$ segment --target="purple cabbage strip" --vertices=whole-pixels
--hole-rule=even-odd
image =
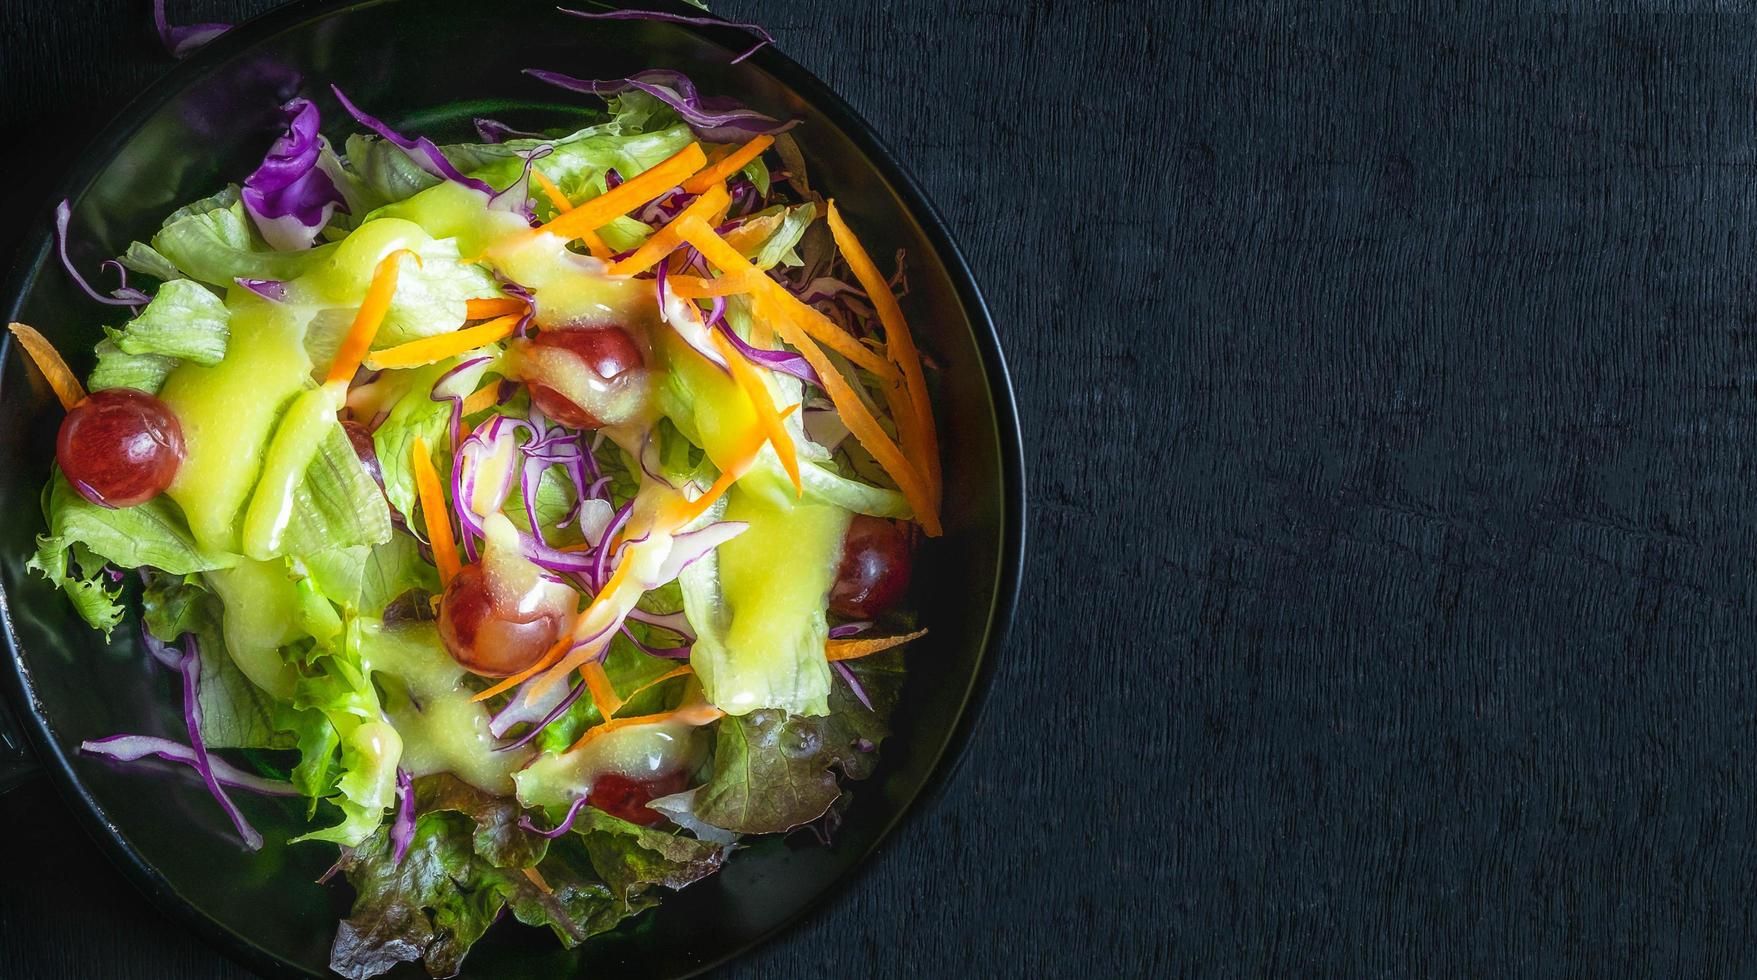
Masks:
[[[534,227],[537,223],[536,214],[532,205],[530,190],[530,174],[536,161],[554,153],[554,146],[544,145],[523,154],[523,167],[520,177],[502,191],[492,194],[489,203],[490,209],[506,210],[521,214]]]
[[[127,287],[124,274],[122,286],[108,296],[99,292],[83,278],[72,263],[67,252],[68,227],[70,219],[70,202],[64,198],[56,207],[55,228],[57,252],[64,268],[79,288],[94,300],[105,305],[120,306],[136,306],[149,302],[150,298],[141,291]]]
[[[415,831],[414,790],[410,773],[406,770],[399,767],[397,771],[398,803],[395,817],[388,835],[393,845],[393,865],[399,866],[406,855]]]
[[[865,631],[874,624],[870,621],[858,621],[839,625],[830,628],[827,635],[831,639],[839,639],[854,636]]]
[[[521,748],[537,738],[539,734],[569,709],[587,688],[585,681],[581,680],[572,685],[565,697],[554,706],[526,732],[516,740],[506,745],[497,747],[495,751],[509,751]],[[514,698],[519,700],[519,695],[515,693]]]
[[[634,501],[630,499],[613,516],[593,552],[593,562],[587,573],[594,593],[601,591],[608,580],[607,564],[610,550],[610,542],[628,521],[632,513]]]
[[[521,828],[547,838],[553,839],[561,836],[570,829],[580,810],[587,802],[587,798],[583,796],[574,801],[562,822],[551,830],[540,829],[531,822],[528,814],[522,815],[519,819],[518,824]]]
[[[346,210],[345,200],[330,177],[318,165],[324,146],[318,132],[321,120],[317,106],[308,99],[294,98],[281,107],[286,119],[286,130],[274,141],[259,167],[243,181],[240,197],[248,213],[270,247],[283,251],[309,249],[337,209]]]
[[[153,736],[119,734],[100,739],[83,742],[79,750],[124,762],[131,762],[150,756],[194,767],[196,760],[195,753],[190,747],[171,740]],[[213,775],[222,784],[268,796],[294,797],[303,795],[288,783],[259,776],[236,767],[222,759],[210,757],[209,762]]]
[[[447,401],[451,403],[450,431],[451,445],[458,445],[458,437],[462,421],[462,409],[466,395],[454,393],[445,386],[462,372],[492,359],[487,355],[466,360],[448,371],[436,380],[430,391],[430,400],[438,402]]]
[[[660,659],[673,660],[688,660],[691,654],[692,646],[688,644],[674,647],[654,647],[639,639],[628,627],[625,622],[621,629],[626,638],[644,654]]]
[[[183,59],[202,46],[230,30],[232,25],[221,23],[202,23],[183,26],[174,26],[169,24],[166,16],[164,0],[154,0],[153,9],[154,24],[160,40],[167,52],[177,59]]]
[[[482,143],[499,144],[511,139],[543,139],[542,134],[518,130],[496,120],[478,117],[472,121]]]
[[[143,622],[142,629],[143,641],[149,655],[162,666],[175,670],[179,669],[181,665],[181,656],[174,648],[160,640],[147,629]]]
[[[758,42],[750,48],[732,59],[730,64],[738,64],[750,57],[763,47],[775,43],[774,37],[758,24],[727,21],[716,17],[701,17],[654,11],[634,10],[621,10],[602,12],[590,12],[561,8],[562,13],[585,19],[596,20],[647,20],[715,27],[729,27],[741,30],[758,38]]]
[[[783,122],[723,98],[700,96],[692,82],[680,72],[663,69],[650,69],[624,79],[590,80],[541,69],[526,69],[525,74],[566,90],[607,98],[633,90],[651,95],[670,107],[703,139],[718,142],[741,142],[759,135],[773,135],[788,131],[803,120],[797,117]]]
[[[242,278],[235,278],[236,284],[253,292],[264,299],[278,303],[285,302],[287,298],[287,285],[285,281]]]
[[[214,772],[200,731],[202,715],[199,697],[200,654],[194,635],[186,635],[184,641],[185,654],[179,666],[183,681],[183,704],[186,726],[194,756],[194,766],[200,774],[209,791],[231,820],[249,850],[259,850],[263,842],[261,835],[251,826],[241,812],[226,794]]]
[[[801,354],[784,350],[768,350],[754,347],[746,342],[722,320],[718,326],[721,332],[742,356],[757,366],[788,375],[815,386],[822,387],[822,383],[815,371]]]
[[[496,193],[492,187],[483,181],[465,176],[442,154],[437,146],[424,136],[412,140],[398,133],[380,120],[362,111],[349,100],[339,87],[332,85],[332,90],[345,110],[359,122],[402,150],[416,166],[433,176],[455,182],[492,196]]]
[[[685,614],[681,611],[667,614],[654,613],[637,607],[630,611],[628,618],[646,625],[666,630],[679,636],[692,644],[697,637]]]
[[[857,678],[845,664],[839,661],[835,661],[830,664],[846,683],[857,698],[869,711],[875,710],[867,694]]]
[[[564,695],[558,687],[550,687],[544,697],[533,704],[528,704],[526,696],[535,682],[534,678],[525,682],[515,689],[502,707],[490,720],[488,728],[490,735],[496,738],[504,738],[514,725],[540,720]]]

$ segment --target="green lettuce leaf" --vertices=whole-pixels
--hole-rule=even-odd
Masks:
[[[187,360],[206,366],[215,365],[225,357],[229,334],[229,314],[223,301],[207,288],[187,279],[173,279],[162,284],[150,302],[139,315],[111,337],[120,352],[132,355],[152,354]]]
[[[125,616],[120,601],[121,587],[107,588],[103,560],[97,557],[83,544],[52,536],[37,536],[37,551],[26,563],[26,568],[42,575],[66,594],[77,612],[92,628],[104,631],[107,640]]]
[[[525,924],[549,928],[570,948],[655,902],[637,889],[626,903],[598,876],[577,837],[553,842],[518,828],[519,808],[509,800],[484,793],[447,774],[415,780],[416,824],[407,855],[397,863],[388,827],[381,828],[345,856],[340,864],[358,893],[351,914],[339,927],[331,952],[331,969],[348,978],[377,976],[401,963],[420,961],[433,977],[457,974],[470,948],[506,907]],[[534,868],[548,889],[539,888],[525,872]]]
[[[206,210],[185,209],[173,215],[151,240],[152,251],[181,276],[224,289],[232,288],[237,277],[282,280],[295,278],[328,256],[334,248],[333,244],[295,252],[276,252],[261,242],[234,193],[229,204],[219,195],[197,205],[208,205]],[[157,266],[150,258],[143,264]],[[164,272],[161,266],[153,274]]]
[[[322,551],[383,544],[391,539],[391,522],[384,496],[359,459],[346,432],[338,425],[330,424],[302,480],[294,490],[292,514],[283,539],[286,554],[309,555]]]
[[[776,833],[788,831],[821,817],[840,794],[832,769],[838,768],[851,778],[866,778],[876,763],[876,747],[888,733],[887,719],[897,700],[903,676],[902,651],[891,651],[847,662],[875,706],[868,710],[839,678],[832,692],[830,714],[819,717],[788,716],[779,711],[766,710],[724,719],[718,725],[713,771],[696,796],[695,816],[704,822],[736,833]]]
[[[160,390],[165,379],[180,363],[177,359],[153,354],[129,354],[122,351],[113,340],[107,339],[98,343],[95,348],[97,362],[87,382],[87,387],[93,391],[119,387],[132,388],[155,394]]]
[[[430,448],[446,446],[450,403],[433,401],[430,397],[432,386],[440,377],[459,363],[456,358],[419,369],[391,372],[398,376],[392,381],[404,392],[396,401],[389,415],[374,433],[374,447],[380,463],[386,494],[391,504],[411,528],[420,526],[414,517],[417,494],[414,481],[412,455],[414,440],[421,436]],[[482,365],[462,373],[456,382],[460,390],[466,390],[478,381],[489,365]],[[442,480],[449,474],[450,459],[443,451],[435,461]]]
[[[589,805],[578,812],[573,829],[583,838],[593,869],[608,886],[619,902],[636,901],[656,885],[678,890],[717,871],[728,857],[729,847],[666,831],[645,827],[621,819]]]

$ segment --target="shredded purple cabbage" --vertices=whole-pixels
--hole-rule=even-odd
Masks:
[[[100,739],[83,742],[80,747],[81,751],[125,762],[136,761],[149,756],[194,767],[196,763],[195,753],[189,746],[161,737],[127,734],[119,734]],[[236,767],[222,759],[209,757],[209,766],[214,777],[224,785],[247,790],[263,795],[292,797],[303,795],[288,783],[259,776]]]
[[[859,635],[874,624],[870,621],[861,621],[837,625],[829,629],[828,634],[829,639],[839,639]]]
[[[784,350],[770,350],[753,347],[741,338],[722,320],[717,327],[739,353],[754,364],[764,368],[791,376],[803,382],[822,387],[821,380],[809,363],[803,356],[795,352]]]
[[[248,213],[268,244],[279,251],[308,249],[338,208],[346,210],[345,200],[332,180],[318,165],[324,146],[319,134],[320,116],[317,106],[308,99],[296,98],[281,106],[286,119],[286,130],[275,140],[259,167],[243,182],[240,196]]]
[[[153,14],[156,31],[167,52],[177,59],[183,59],[202,46],[230,30],[232,25],[221,23],[202,23],[183,26],[174,26],[169,24],[166,16],[164,0],[154,0]]]
[[[551,830],[543,830],[532,823],[528,814],[522,815],[519,819],[518,823],[521,828],[547,838],[553,839],[561,836],[570,829],[580,810],[587,802],[587,798],[582,796],[574,801],[561,823]]]
[[[731,27],[744,31],[759,38],[757,43],[732,59],[730,63],[737,64],[750,57],[763,47],[775,44],[775,38],[766,30],[757,24],[733,22],[714,17],[701,17],[654,11],[634,10],[619,10],[603,12],[587,12],[560,7],[562,13],[585,19],[598,20],[647,20],[686,24],[698,26]]]
[[[496,120],[488,118],[474,118],[473,123],[482,143],[499,144],[511,139],[543,139],[543,134],[518,130]]]
[[[406,770],[399,767],[397,771],[398,803],[395,817],[388,835],[393,845],[393,864],[399,866],[406,855],[415,830],[414,793],[411,774]]]
[[[70,260],[67,250],[68,227],[70,219],[70,202],[64,198],[55,209],[55,232],[57,252],[65,270],[79,288],[95,301],[112,306],[138,306],[151,301],[145,293],[127,286],[125,272],[121,274],[122,284],[109,295],[101,294],[84,279]]]
[[[465,176],[446,158],[432,141],[424,137],[408,139],[380,120],[362,111],[337,86],[331,85],[332,90],[345,110],[360,123],[403,151],[416,166],[435,177],[459,183],[491,196],[496,193],[492,186],[483,181]]]
[[[540,733],[556,720],[572,706],[586,689],[586,684],[582,680],[572,685],[564,697],[558,702],[526,732],[516,740],[506,745],[498,747],[495,751],[509,751],[523,747],[538,737]],[[521,696],[515,693],[514,700],[522,700]]]
[[[606,98],[637,90],[657,98],[675,111],[702,139],[718,142],[740,142],[759,135],[773,135],[788,131],[804,120],[797,117],[784,122],[762,114],[723,97],[702,97],[693,82],[680,72],[666,69],[650,69],[624,79],[590,80],[541,69],[526,69],[525,73],[544,82],[572,91]]]
[[[287,283],[283,281],[245,278],[235,278],[236,284],[251,291],[264,299],[278,303],[285,302],[287,298]]]
[[[835,661],[830,664],[849,686],[852,692],[863,705],[870,711],[875,710],[871,701],[858,679],[845,663]]]
[[[183,704],[186,727],[195,759],[193,765],[201,775],[209,791],[231,819],[247,848],[254,851],[261,848],[263,841],[261,836],[250,824],[225,792],[215,774],[200,730],[202,717],[199,695],[200,661],[199,648],[193,635],[186,635],[184,639],[185,654],[179,667],[183,680]]]

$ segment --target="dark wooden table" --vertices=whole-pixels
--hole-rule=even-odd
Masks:
[[[738,976],[1582,975],[1747,976],[1757,969],[1757,609],[1757,21],[1714,14],[1574,18],[1473,3],[1454,16],[1390,20],[1148,3],[968,0],[828,4],[725,0],[721,12],[760,20],[874,123],[944,211],[993,303],[1019,386],[1032,480],[1032,558],[1020,623],[958,780],[828,911],[727,971]],[[40,783],[0,802],[0,977],[233,976],[241,972],[165,922],[106,867]],[[146,38],[145,2],[0,5],[0,69],[9,227],[40,218],[54,173],[126,96],[169,66]],[[234,19],[271,2],[173,3],[183,19]]]

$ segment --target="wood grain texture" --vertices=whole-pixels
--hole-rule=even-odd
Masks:
[[[724,0],[721,13],[761,21],[875,125],[944,213],[989,294],[1018,383],[1032,479],[1032,555],[1020,623],[959,776],[827,911],[726,971],[728,976],[1747,976],[1757,969],[1752,568],[1757,564],[1757,20],[1714,14],[1571,17],[1503,3],[1393,21],[1203,5],[1006,0],[823,4]],[[94,857],[43,786],[0,800],[0,976],[234,976],[240,972],[165,924]],[[133,22],[86,3],[0,6],[6,132],[75,140],[95,130],[115,99],[166,67]],[[51,173],[32,158],[5,183],[10,215],[40,204]],[[189,19],[226,19],[269,2],[187,3]]]

